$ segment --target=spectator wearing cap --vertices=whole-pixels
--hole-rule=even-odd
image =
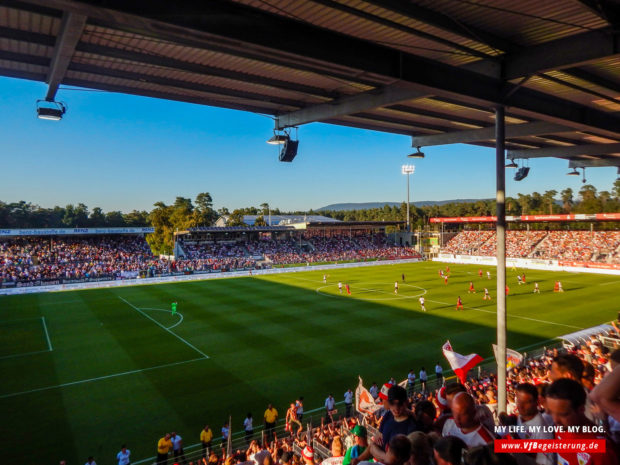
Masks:
[[[351,432],[354,438],[354,445],[347,449],[343,460],[342,465],[350,465],[352,460],[358,458],[368,447],[367,435],[367,431],[365,427],[358,424],[353,428]]]
[[[378,394],[378,398],[381,402],[381,407],[374,413],[375,417],[378,422],[382,421],[384,414],[389,410],[388,397],[388,391],[393,385],[389,383],[385,383],[381,388]]]
[[[314,465],[314,453],[313,448],[309,445],[308,445],[302,450],[302,454],[301,454],[304,465]]]
[[[452,400],[451,407],[453,417],[446,421],[442,430],[442,436],[455,436],[461,439],[470,447],[485,445],[493,441],[494,437],[492,433],[480,423],[476,416],[476,406],[473,398],[467,392],[458,392]]]

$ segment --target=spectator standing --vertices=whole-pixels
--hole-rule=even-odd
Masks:
[[[325,420],[328,422],[332,422],[333,420],[332,412],[335,408],[335,400],[332,394],[329,394],[325,401],[325,407],[326,411]]]
[[[268,437],[272,435],[275,428],[278,416],[278,411],[271,405],[273,404],[269,404],[264,414],[265,427],[265,431]]]
[[[373,398],[374,399],[376,400],[378,398],[379,394],[379,390],[378,386],[376,382],[375,383],[374,381],[369,390],[369,392]]]
[[[411,397],[413,396],[415,385],[416,376],[413,367],[409,372],[407,376],[407,388],[408,396]]]
[[[89,456],[85,464],[86,465],[96,465],[96,463],[93,456]]]
[[[292,435],[297,434],[298,436],[302,429],[302,425],[297,418],[297,413],[295,404],[291,403],[289,408],[286,413],[286,424],[291,434]],[[294,432],[294,426],[297,425],[298,429],[297,433]]]
[[[171,436],[168,432],[163,437],[159,439],[157,446],[157,465],[167,465],[168,455],[173,446],[171,440]]]
[[[221,430],[221,446],[224,447],[227,443],[228,437],[230,433],[229,426],[228,422],[225,422],[222,427]]]
[[[207,458],[211,453],[211,448],[213,436],[213,433],[209,425],[206,425],[200,434],[200,439],[202,447],[202,459]]]
[[[180,462],[184,465],[186,464],[186,459],[184,455],[182,437],[175,432],[171,432],[171,439],[173,446],[173,454],[175,458],[175,463],[179,463],[179,459],[180,457]]]
[[[538,410],[538,391],[533,384],[523,383],[516,386],[516,404],[518,412],[517,423],[518,426],[524,426],[526,432],[519,436],[519,439],[553,439],[553,433],[543,431],[544,428],[551,426],[544,418]],[[532,464],[545,465],[555,465],[555,454],[551,453],[547,454],[537,453],[539,454],[516,454],[515,457],[519,465],[528,465]]]
[[[347,449],[343,460],[342,465],[350,465],[352,460],[358,458],[368,447],[367,435],[367,431],[365,427],[358,424],[353,428],[351,432],[354,438],[354,445]]]
[[[117,465],[129,465],[130,461],[130,456],[131,452],[127,448],[126,444],[122,444],[120,452],[118,453],[116,457],[117,461]]]
[[[344,393],[345,413],[345,417],[347,418],[351,417],[353,398],[353,393],[351,389],[349,389]]]
[[[300,422],[302,421],[304,412],[303,407],[303,403],[304,397],[300,396],[295,405],[296,405],[297,418]]]
[[[246,444],[249,445],[252,439],[253,435],[253,421],[251,412],[249,412],[243,423],[243,428],[244,426]]]
[[[435,367],[436,378],[438,382],[439,386],[443,384],[443,370],[438,361]]]
[[[426,392],[427,388],[427,381],[428,377],[424,367],[422,367],[419,374],[422,392]]]

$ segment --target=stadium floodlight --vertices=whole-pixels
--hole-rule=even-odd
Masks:
[[[505,168],[518,168],[518,164],[513,161],[515,160],[511,159],[510,158],[510,163],[507,163],[505,166]]]
[[[37,100],[37,117],[40,119],[55,121],[60,121],[66,112],[66,107],[63,103],[59,102],[42,100]]]
[[[409,158],[423,159],[425,156],[425,154],[424,153],[420,151],[420,146],[416,147],[416,152],[413,153],[406,156]]]
[[[285,144],[289,140],[289,136],[285,134],[274,134],[267,142],[268,144],[273,145],[280,145]]]
[[[407,232],[411,231],[410,230],[410,210],[409,181],[410,175],[415,172],[415,166],[410,164],[405,164],[407,165],[402,165],[401,170],[402,174],[406,175],[407,179],[407,220],[406,225],[407,223]]]
[[[567,175],[572,176],[579,176],[579,174],[576,168],[573,168],[573,171],[569,171],[567,174]]]

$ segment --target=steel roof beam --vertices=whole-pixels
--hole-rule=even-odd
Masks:
[[[620,167],[620,157],[618,158],[610,158],[594,160],[578,159],[573,159],[569,161],[569,168],[597,167],[608,167],[612,166],[616,167]]]
[[[615,153],[620,153],[620,143],[611,143],[609,144],[599,144],[553,147],[529,150],[509,150],[507,153],[507,158],[514,159],[524,159],[548,157],[555,157],[564,158],[585,155],[605,155]]]
[[[494,140],[495,136],[495,126],[490,126],[485,128],[461,131],[449,132],[438,134],[418,136],[412,137],[412,147],[423,147],[452,144],[457,143],[469,143],[483,141]],[[572,129],[561,125],[545,122],[534,122],[532,123],[516,124],[506,125],[505,132],[505,138],[511,138],[522,137],[573,131]]]
[[[65,76],[76,47],[85,28],[87,17],[84,15],[77,14],[70,12],[64,12],[62,18],[59,35],[57,36],[55,46],[46,80],[48,84],[48,90],[46,96],[46,100],[53,101],[56,95],[59,86],[62,82]]]
[[[180,39],[190,38],[208,49],[209,45],[226,44],[227,48],[242,51],[250,49],[258,56],[277,56],[287,60],[292,68],[301,63],[315,67],[317,71],[330,70],[350,75],[352,79],[357,76],[375,77],[379,81],[399,80],[416,86],[423,93],[456,97],[461,101],[493,106],[501,104],[526,112],[530,117],[567,125],[580,130],[595,130],[599,133],[617,136],[620,132],[620,117],[589,107],[523,87],[506,99],[517,87],[502,80],[415,56],[384,46],[235,3],[215,0],[198,4],[191,0],[176,0],[174,14],[170,15],[169,3],[163,0],[153,0],[146,5],[140,2],[128,2],[124,0],[91,0],[79,2],[64,0],[29,0],[34,3],[50,6],[96,17],[106,22],[152,36]]]

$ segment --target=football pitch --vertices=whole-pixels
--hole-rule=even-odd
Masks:
[[[167,431],[178,431],[187,446],[198,442],[200,430],[209,423],[217,439],[223,422],[232,414],[232,431],[239,431],[247,412],[252,412],[257,426],[268,403],[273,403],[282,418],[289,403],[303,394],[306,410],[322,406],[329,392],[339,401],[347,388],[355,388],[360,374],[368,387],[374,380],[381,384],[391,376],[403,380],[411,367],[418,371],[423,364],[430,374],[437,360],[446,368],[440,348],[448,338],[456,352],[492,357],[491,343],[495,340],[495,269],[483,266],[483,277],[478,276],[479,267],[453,264],[447,286],[437,273],[445,264],[426,262],[403,265],[390,265],[156,285],[0,297],[0,410],[2,414],[2,432],[7,444],[2,453],[4,465],[55,463],[64,458],[71,465],[85,462],[91,454],[100,465],[111,464],[122,443],[127,443],[134,463],[156,455],[156,441]],[[516,271],[508,270],[508,347],[513,348],[534,347],[560,335],[609,321],[617,317],[620,279],[613,276],[524,270],[528,284],[517,286]],[[566,293],[553,293],[553,282],[560,278]],[[339,292],[338,282],[350,284],[351,295]],[[454,310],[458,295],[463,299],[464,312]],[[483,288],[488,287],[493,300],[483,301]],[[425,296],[427,312],[420,310],[419,296]],[[540,284],[541,294],[532,294],[534,281]],[[179,303],[176,315],[170,311],[172,301]],[[478,293],[467,294],[470,280]],[[399,280],[399,294],[394,293],[394,281]],[[493,279],[485,278],[488,269]]]

